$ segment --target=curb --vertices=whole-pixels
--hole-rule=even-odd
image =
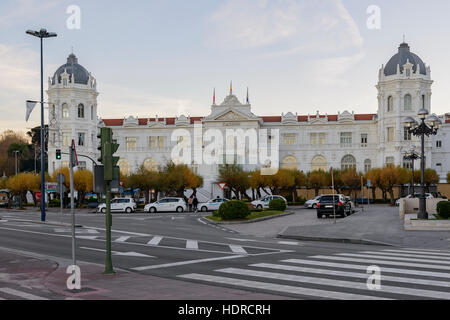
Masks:
[[[396,245],[387,243],[374,241],[365,239],[340,238],[322,237],[315,237],[296,235],[284,235],[280,233],[280,234],[277,235],[277,238],[286,239],[298,240],[307,241],[318,241],[325,242],[346,243],[366,245],[374,245],[383,246],[396,247]]]
[[[211,220],[206,217],[202,218],[205,219],[209,223],[217,225],[229,225],[246,224],[259,222],[273,219],[290,215],[294,214],[294,211],[291,211],[272,216],[263,217],[255,219],[248,221],[215,221]]]
[[[12,219],[8,218],[8,221],[25,222],[39,224],[54,226],[70,227],[73,225],[68,223],[49,222],[36,221],[32,220],[20,219]],[[76,224],[75,226],[76,228],[80,228],[84,226]]]

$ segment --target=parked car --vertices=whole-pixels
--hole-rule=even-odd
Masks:
[[[212,199],[205,203],[200,203],[198,206],[201,212],[214,211],[218,210],[221,205],[225,202],[229,201],[228,199],[222,198],[215,198],[217,199]]]
[[[251,203],[254,207],[258,209],[262,209],[265,208],[265,209],[269,208],[270,201],[274,199],[283,199],[285,202],[287,207],[288,203],[287,201],[284,197],[276,195],[270,195],[265,197],[264,197],[261,199],[253,201]]]
[[[306,201],[304,205],[305,207],[310,209],[313,208],[311,209],[315,209],[317,208],[317,204],[320,200],[321,196],[318,196],[314,198]]]
[[[403,198],[408,199],[410,199],[414,197],[415,198],[420,198],[421,196],[421,194],[419,193],[415,193],[414,196],[410,194]],[[427,199],[431,199],[435,197],[430,193],[425,193],[426,200]],[[396,200],[395,205],[398,206],[400,205],[400,199],[403,199],[401,198],[400,198]]]
[[[111,212],[122,212],[131,213],[135,211],[137,207],[136,202],[135,204],[134,199],[130,198],[116,198],[111,200]],[[106,212],[106,203],[101,203],[97,208],[98,213],[99,212],[104,213]]]
[[[338,216],[345,217],[351,214],[352,212],[351,204],[344,195],[340,194],[336,195],[322,195],[321,199],[317,205],[317,217],[321,219],[324,215],[328,217],[333,217],[334,213]]]
[[[182,198],[178,198],[170,197],[168,198],[163,198],[156,202],[148,204],[144,207],[144,211],[149,213],[164,212],[175,212],[175,211],[180,213],[186,211],[187,211],[187,206],[185,200]]]

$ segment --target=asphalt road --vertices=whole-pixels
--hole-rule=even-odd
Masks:
[[[445,251],[332,243],[290,241],[269,237],[244,235],[223,227],[211,225],[204,221],[202,213],[197,214],[189,213],[177,214],[166,213],[142,214],[113,214],[113,264],[117,268],[142,274],[255,292],[302,299],[450,299],[450,253]],[[71,231],[69,227],[46,224],[31,223],[24,220],[39,220],[39,212],[9,212],[2,209],[0,216],[0,247],[64,259],[71,259]],[[77,236],[77,260],[99,264],[105,264],[105,219],[103,214],[77,213],[76,222],[84,227],[76,228]],[[381,268],[381,289],[366,286],[369,276],[367,268],[374,265]],[[49,212],[47,218],[50,222],[69,223],[71,218],[68,212],[62,214]]]

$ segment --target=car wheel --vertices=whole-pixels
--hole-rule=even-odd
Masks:
[[[317,204],[313,204],[312,208],[315,209],[317,209]]]
[[[207,212],[208,210],[206,206],[203,206],[201,209],[202,212]]]
[[[128,208],[130,207],[126,208],[125,212],[127,213],[131,213],[133,211],[132,208]]]
[[[106,208],[102,208],[101,211],[102,213],[106,213]]]
[[[184,211],[182,207],[177,207],[176,212],[181,213]]]
[[[149,213],[156,213],[156,208],[155,207],[151,207],[149,210]]]
[[[262,205],[257,205],[257,207],[256,208],[260,210],[263,209]]]
[[[322,219],[322,214],[317,213],[317,217],[318,219]]]

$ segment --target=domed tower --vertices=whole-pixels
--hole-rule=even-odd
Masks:
[[[417,138],[406,133],[404,128],[403,121],[404,117],[411,116],[417,119],[417,113],[419,109],[424,108],[431,112],[431,88],[432,84],[430,67],[425,65],[421,58],[410,51],[410,46],[406,43],[401,43],[397,52],[379,72],[379,81],[377,86],[378,92],[378,122],[379,148],[379,157],[378,162],[380,166],[388,164],[400,165],[404,164],[402,150],[411,145],[420,146]]]
[[[74,139],[78,154],[86,155],[96,160],[97,146],[97,127],[98,123],[97,112],[97,98],[98,94],[96,80],[84,67],[79,64],[76,56],[72,52],[67,59],[67,63],[58,68],[53,77],[49,78],[48,88],[49,118],[49,136],[48,147],[49,171],[51,175],[57,169],[62,166],[68,166],[69,156],[63,154],[61,160],[56,160],[56,149],[61,149],[63,153],[68,153],[72,139]],[[93,171],[92,161],[86,158],[79,157],[79,168],[86,168]]]

